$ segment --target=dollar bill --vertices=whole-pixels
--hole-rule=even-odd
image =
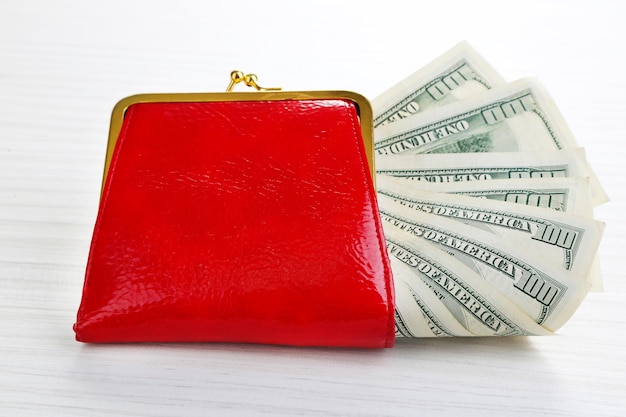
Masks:
[[[588,276],[604,230],[604,223],[589,218],[542,208],[474,198],[468,196],[429,192],[424,190],[400,187],[396,182],[389,182],[382,178],[377,186],[378,198],[389,198],[406,207],[454,221],[458,221],[490,232],[500,237],[518,244],[523,248],[533,247],[565,269],[583,277]]]
[[[429,112],[375,128],[375,153],[382,156],[406,152],[425,153],[502,152],[511,152],[533,150],[557,150],[578,147],[570,130],[555,104],[541,83],[536,78],[525,78],[511,83],[499,86],[461,101],[449,104]]]
[[[472,154],[470,157],[453,154],[436,154],[432,155],[414,154],[402,154],[376,158],[376,175],[386,175],[433,183],[448,183],[482,181],[501,179],[547,178],[558,177],[574,177],[589,178],[592,204],[596,205],[606,202],[608,198],[602,189],[594,186],[583,148],[576,148],[558,151],[533,151],[512,153],[502,152]]]
[[[436,336],[494,336],[539,335],[549,333],[508,300],[495,288],[464,265],[430,244],[418,244],[410,234],[387,224],[385,230],[386,242],[391,261],[397,295],[396,322],[397,333],[405,337],[423,337],[431,332]],[[437,301],[425,301],[423,296],[430,297],[435,296]],[[438,318],[434,323],[430,319],[433,315]],[[462,326],[465,331],[458,330],[458,323]],[[443,307],[449,314],[441,313]],[[432,307],[425,311],[427,304]]]
[[[593,217],[593,208],[589,196],[589,178],[569,177],[535,178],[531,179],[499,179],[488,181],[433,183],[422,181],[413,181],[408,178],[395,177],[384,175],[378,175],[376,179],[377,187],[385,186],[400,189],[416,189],[428,191],[469,196],[489,200],[502,201],[531,206],[547,208],[563,212],[589,217]]]
[[[577,148],[578,144],[554,102],[540,82],[534,78],[525,78],[509,84],[499,86],[470,98],[435,109],[426,113],[375,128],[375,152],[377,156],[384,156],[407,152],[412,153],[449,153],[504,152],[555,150]],[[608,197],[592,170],[589,168],[593,192],[606,201]]]
[[[439,192],[477,197],[486,200],[506,201],[518,204],[549,208],[554,210],[586,217],[593,218],[593,209],[589,199],[589,193],[588,178],[571,178],[559,177],[551,178],[499,180],[447,183],[431,183],[383,175],[379,175],[376,180],[377,188],[390,188],[398,190],[405,190]],[[604,290],[599,255],[595,254],[589,274],[592,285],[589,291],[600,292]]]
[[[414,286],[409,286],[403,281],[394,279],[396,287],[395,332],[397,337],[417,338],[432,337],[466,337],[474,335],[457,322],[452,314],[424,283],[415,281]],[[391,262],[394,273],[401,274],[405,266],[400,263]]]
[[[452,222],[432,214],[414,210],[384,196],[380,196],[379,201],[381,216],[384,222],[411,233],[418,241],[434,245],[448,253],[478,274],[495,287],[506,297],[538,324],[551,331],[556,331],[572,316],[591,286],[584,278],[555,265],[538,250],[459,222]]]
[[[499,85],[504,84],[504,80],[481,55],[467,42],[461,42],[436,59],[372,100],[372,105],[374,113],[374,127],[380,126],[415,115],[424,111],[466,98]]]

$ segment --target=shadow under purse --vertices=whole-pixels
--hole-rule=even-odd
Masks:
[[[394,346],[394,290],[373,183],[371,107],[366,98],[351,92],[265,92],[137,95],[122,100],[113,111],[101,199],[87,266],[82,299],[74,329],[79,342],[236,342],[292,345],[377,348]]]

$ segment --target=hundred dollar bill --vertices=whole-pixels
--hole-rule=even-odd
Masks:
[[[575,177],[570,178],[564,177],[521,179],[499,179],[488,181],[480,181],[445,183],[431,183],[423,181],[414,181],[410,179],[380,175],[376,179],[377,187],[384,188],[392,187],[397,190],[421,190],[463,195],[490,200],[503,201],[526,205],[549,208],[555,210],[586,217],[593,218],[593,207],[589,198],[589,188],[588,179]],[[599,255],[596,252],[589,275],[592,286],[589,291],[598,292],[603,291],[603,285]]]
[[[382,196],[393,200],[408,208],[454,221],[458,221],[490,232],[506,240],[517,243],[523,248],[534,248],[554,261],[560,263],[561,267],[581,277],[587,277],[599,245],[605,224],[589,218],[542,208],[474,198],[468,196],[429,192],[424,190],[399,187],[397,182],[382,179],[376,184],[379,200]]]
[[[495,287],[507,298],[536,322],[551,331],[556,331],[571,317],[588,292],[590,285],[584,278],[555,265],[536,250],[471,226],[443,219],[435,215],[414,210],[384,196],[380,196],[379,201],[380,210],[383,221],[410,233],[419,241],[437,246],[465,264]]]
[[[431,245],[418,242],[409,234],[389,224],[385,224],[385,235],[396,287],[397,302],[396,307],[396,328],[398,333],[405,337],[422,337],[429,332],[424,329],[432,331],[434,336],[441,336],[453,333],[458,336],[463,334],[455,326],[459,323],[469,333],[464,336],[503,336],[548,334],[549,332],[536,323],[491,285],[467,267],[444,252]],[[423,311],[422,305],[427,303],[420,296],[434,296],[441,302],[436,304],[440,309],[442,305],[453,317],[438,313],[440,326],[427,325],[423,324],[424,318],[429,316],[428,312]]]
[[[499,179],[488,181],[481,181],[438,183],[433,183],[422,181],[412,181],[411,179],[384,175],[378,175],[376,181],[377,187],[386,185],[398,189],[416,189],[434,192],[463,195],[488,200],[502,201],[537,207],[549,208],[558,211],[589,217],[593,217],[593,208],[589,196],[589,178],[567,177],[537,178],[529,179]]]
[[[506,152],[482,153],[473,154],[469,157],[455,154],[435,154],[431,155],[413,154],[402,154],[376,158],[376,174],[381,175],[387,175],[432,183],[446,183],[480,181],[499,179],[545,178],[558,177],[591,177],[583,148],[555,151],[534,151],[510,153]],[[591,200],[594,205],[606,202],[607,198],[602,189],[594,189],[590,179]]]
[[[536,78],[524,78],[514,82],[498,86],[474,96],[407,119],[397,121],[375,129],[375,153],[382,156],[406,152],[425,153],[498,152],[510,152],[532,150],[555,150],[578,147],[573,135],[552,99]]]
[[[505,83],[504,79],[497,73],[487,61],[476,52],[472,46],[466,42],[461,42],[433,61],[372,100],[372,105],[374,112],[374,127],[381,126],[389,123],[465,98]]]
[[[416,282],[414,286],[408,286],[402,279],[394,282],[396,292],[395,331],[397,337],[419,338],[432,337],[466,337],[474,335],[463,327],[424,283]],[[392,271],[399,274],[406,267],[402,264],[391,261]]]
[[[525,78],[509,84],[499,86],[470,98],[435,109],[426,113],[375,128],[375,152],[377,156],[384,156],[407,152],[412,153],[443,153],[508,152],[571,149],[579,146],[557,107],[545,89],[536,78]],[[605,200],[608,199],[597,178],[589,167],[593,192]]]

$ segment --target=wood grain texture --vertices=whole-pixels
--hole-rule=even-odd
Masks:
[[[530,1],[522,3],[441,1],[426,5],[395,1],[356,6],[353,2],[240,2],[221,5],[198,1],[121,2],[36,1],[3,2],[0,20],[0,416],[207,416],[345,416],[488,415],[615,416],[624,414],[626,381],[624,299],[626,288],[622,251],[626,247],[625,194],[623,183],[623,124],[625,84],[621,66],[626,57],[617,40],[624,38],[624,7],[620,2],[566,3]],[[459,339],[400,341],[394,349],[374,351],[221,344],[127,345],[94,346],[75,343],[71,329],[80,298],[85,264],[98,201],[110,111],[116,101],[130,94],[148,92],[223,91],[231,69],[258,72],[260,85],[281,85],[289,89],[343,89],[357,91],[371,98],[465,38],[509,80],[528,75],[538,76],[551,92],[612,200],[596,209],[596,217],[608,224],[600,252],[606,292],[590,294],[568,324],[554,337]]]

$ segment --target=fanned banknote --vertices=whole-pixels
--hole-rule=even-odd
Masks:
[[[446,220],[432,214],[414,210],[384,196],[379,196],[381,216],[384,222],[409,232],[420,241],[437,246],[465,264],[495,287],[537,323],[549,330],[556,331],[569,319],[582,301],[590,288],[590,283],[582,276],[555,265],[537,249],[526,247],[519,243],[455,221]]]
[[[494,336],[544,334],[557,330],[570,318],[589,290],[602,290],[598,250],[604,224],[593,219],[593,207],[608,201],[608,197],[554,101],[538,79],[527,77],[508,84],[467,42],[463,41],[373,100],[376,183],[380,210],[396,286],[396,335],[407,337],[466,336]]]
[[[583,148],[575,148],[564,150],[515,152],[517,153],[500,152],[471,154],[471,156],[454,154],[401,154],[382,157],[376,159],[376,174],[387,175],[434,183],[440,183],[484,181],[499,179],[562,177],[589,177],[592,203],[596,205],[606,202],[607,198],[602,188],[594,187],[589,168]]]
[[[425,113],[391,123],[375,129],[375,152],[378,157],[406,153],[421,153],[419,154],[541,151],[571,149],[579,146],[557,107],[547,91],[536,78],[525,78],[512,83],[499,86],[461,101],[453,103]],[[609,200],[606,193],[590,167],[589,174],[594,195],[602,202]]]
[[[376,183],[379,188],[387,184],[395,189],[406,190],[422,190],[441,193],[462,195],[489,200],[501,201],[550,209],[562,212],[589,217],[593,217],[593,205],[591,204],[588,178],[574,177],[562,177],[515,179],[497,179],[489,181],[480,181],[437,183],[433,183],[422,181],[414,181],[408,178],[395,177],[386,175],[377,175]]]
[[[399,335],[406,337],[417,337],[431,336],[497,336],[540,335],[550,333],[533,321],[493,286],[469,268],[432,245],[416,242],[410,234],[386,223],[385,228],[386,241],[396,284],[396,292],[398,299],[396,310],[396,328]],[[465,331],[458,330],[458,323],[462,326]],[[444,309],[452,315],[442,313]],[[440,325],[433,327],[433,322]]]
[[[374,126],[377,127],[421,113],[434,108],[466,98],[505,83],[504,79],[467,42],[461,42],[454,47],[430,63],[375,98],[372,102],[374,114]]]
[[[512,152],[532,150],[555,150],[579,147],[556,105],[542,84],[536,78],[525,78],[517,81],[499,86],[471,97],[416,116],[378,127],[375,132],[375,144],[376,154],[382,156],[406,152],[429,153],[498,152]]]
[[[505,239],[522,245],[525,249],[533,247],[558,263],[565,269],[583,277],[588,277],[592,265],[592,261],[599,245],[604,228],[604,223],[589,218],[542,208],[474,198],[467,196],[428,192],[423,190],[402,188],[395,182],[381,178],[377,184],[379,197],[385,196],[411,209],[435,215],[445,219],[462,222],[497,235]]]
[[[417,280],[410,287],[403,279],[394,277],[395,282],[396,300],[395,320],[396,336],[413,338],[430,337],[466,337],[475,335],[462,326],[448,309],[428,287],[425,283]],[[392,259],[391,263],[394,273],[400,277],[407,266]]]
[[[497,201],[550,209],[560,212],[572,214],[589,219],[593,219],[593,209],[589,196],[588,179],[575,177],[571,178],[562,177],[546,178],[500,180],[445,183],[430,183],[422,181],[414,181],[404,178],[379,175],[377,179],[377,188],[382,194],[391,191],[402,195],[406,194],[422,197],[430,194],[438,197],[441,193],[461,195],[469,197],[479,197],[485,206],[494,210],[498,204],[490,205],[486,200],[493,200]],[[592,286],[589,290],[595,292],[603,291],[603,286],[599,256],[596,252],[592,257],[591,267],[588,273]],[[603,228],[603,223],[595,222]]]

